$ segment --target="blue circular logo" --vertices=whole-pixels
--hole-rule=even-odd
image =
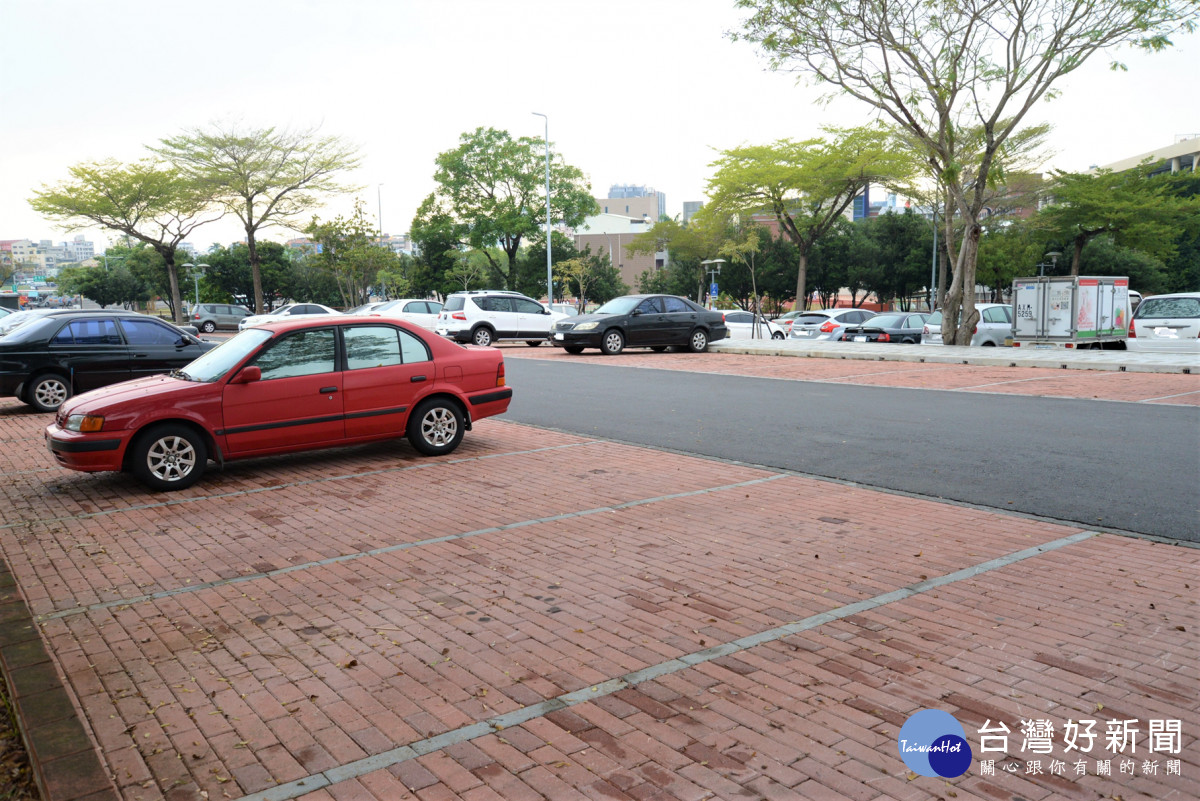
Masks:
[[[906,766],[919,775],[930,777],[954,778],[965,774],[971,765],[973,755],[971,749],[965,738],[965,732],[961,724],[949,713],[939,710],[921,710],[910,716],[901,729],[898,736],[899,752]]]

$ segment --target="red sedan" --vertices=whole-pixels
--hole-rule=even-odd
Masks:
[[[62,466],[79,471],[129,471],[153,490],[180,490],[200,480],[210,459],[219,463],[235,459],[404,437],[423,455],[452,453],[474,421],[506,412],[513,392],[505,384],[503,357],[497,349],[460,346],[415,325],[385,318],[310,316],[251,327],[177,371],[164,375],[124,382],[83,394],[63,404],[46,433],[47,446]]]

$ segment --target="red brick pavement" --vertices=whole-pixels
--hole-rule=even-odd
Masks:
[[[499,420],[482,421],[452,457],[421,460],[402,442],[233,464],[182,494],[150,495],[126,477],[69,473],[56,467],[39,440],[46,418],[0,403],[4,512],[0,547],[119,795],[126,799],[238,798],[289,782],[324,784],[327,771],[638,670],[1065,537],[1073,527],[522,427]],[[312,799],[1089,798],[1194,798],[1200,780],[1200,677],[1195,658],[1200,550],[1101,535],[620,690],[522,723],[288,797]],[[940,781],[910,774],[897,754],[897,732],[908,716],[921,708],[945,709],[960,719],[974,748],[984,722],[1004,721],[1012,731],[1007,753],[980,754],[963,777]],[[1080,774],[1061,737],[1065,723],[1086,718],[1139,721],[1140,737],[1131,776],[1099,737]],[[1178,754],[1152,755],[1145,750],[1149,720],[1181,721]],[[1022,720],[1050,720],[1057,734],[1048,755],[1022,750]],[[1111,758],[1112,777],[1097,776],[1096,759]],[[991,370],[975,368],[975,387],[992,379]]]

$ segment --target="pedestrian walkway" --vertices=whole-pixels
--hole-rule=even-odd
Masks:
[[[767,470],[485,419],[452,456],[425,460],[401,442],[235,463],[184,492],[154,496],[126,477],[59,470],[40,442],[45,419],[12,402],[0,402],[1,553],[13,581],[0,577],[0,656],[50,801],[118,799],[382,799],[909,799],[1192,798],[1200,778],[1200,670],[1194,658],[1200,550]],[[920,709],[943,709],[960,722],[974,755],[965,774],[949,778],[920,776],[899,755],[900,728]],[[1069,735],[1091,720],[1093,740]]]

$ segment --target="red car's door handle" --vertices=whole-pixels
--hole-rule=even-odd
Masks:
[[[411,382],[416,383],[427,381],[427,377],[423,375],[418,376],[412,376],[410,379]]]
[[[319,390],[319,394],[324,394],[336,392],[338,391],[338,387],[334,386],[324,387]]]

